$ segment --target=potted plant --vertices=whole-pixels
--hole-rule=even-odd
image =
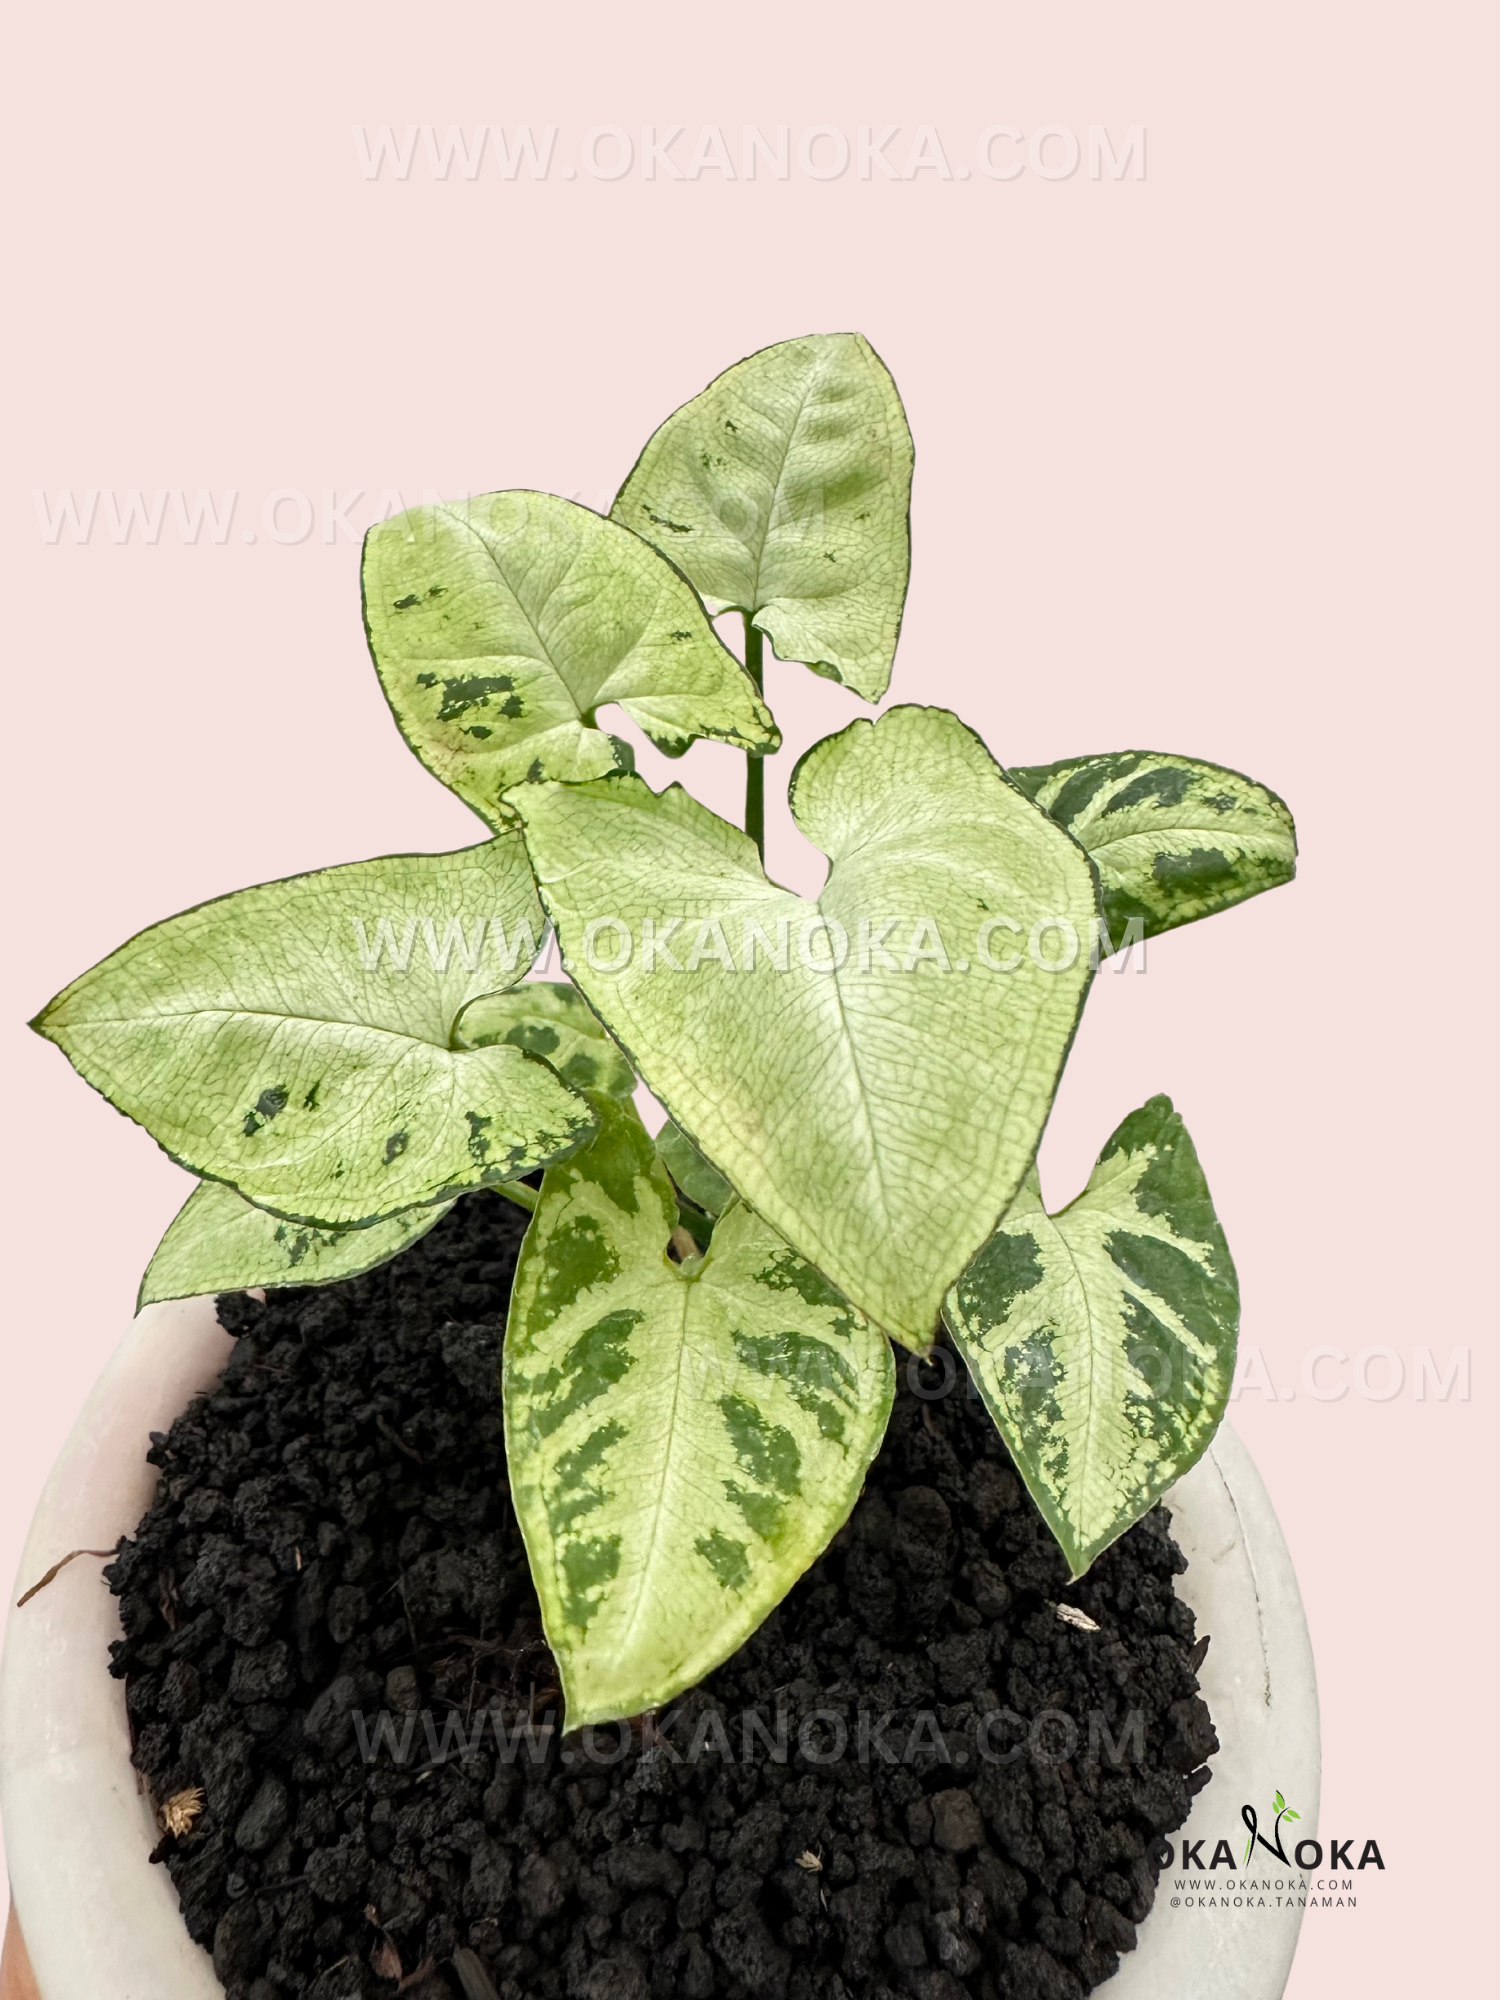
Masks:
[[[1163,1096],[1118,1122],[1082,1195],[1049,1214],[1034,1157],[1090,982],[1103,958],[1291,879],[1296,839],[1286,806],[1241,774],[1182,755],[1128,751],[1010,770],[951,712],[898,706],[816,743],[791,774],[791,812],[831,865],[815,900],[784,891],[763,872],[765,759],[780,742],[762,687],[763,643],[877,703],[888,687],[907,587],[912,446],[894,383],[862,337],[788,340],[732,367],[654,433],[606,518],[548,494],[507,492],[411,511],[371,530],[363,556],[364,623],[385,696],[415,754],[485,820],[487,838],[457,854],[385,856],[239,892],[147,929],[62,992],[34,1025],[200,1181],[146,1270],[142,1320],[104,1401],[154,1438],[161,1491],[115,1565],[136,1763],[153,1792],[120,1808],[153,1829],[207,1959],[180,1934],[184,1993],[502,1993],[1075,1993],[1111,1975],[1149,1909],[1161,1835],[1180,1824],[1215,1744],[1193,1673],[1204,1663],[1159,1499],[1205,1461],[1231,1389],[1239,1311],[1236,1275],[1191,1138]],[[597,712],[615,702],[669,755],[707,737],[747,755],[745,828],[641,779]],[[867,1719],[907,1648],[920,1716],[894,1759]],[[736,1697],[755,1708],[770,1762],[744,1777],[723,1721]],[[1106,1745],[1091,1766],[1046,1674],[1072,1674]],[[771,1688],[772,1662],[814,1659],[825,1642],[843,1678]],[[1121,1743],[1139,1715],[1156,1786],[1122,1772]],[[525,979],[550,925],[568,980]],[[653,1139],[632,1101],[642,1079],[671,1115]],[[461,1515],[495,1573],[463,1580]],[[726,609],[743,616],[743,660],[714,631]],[[1213,1477],[1255,1487],[1227,1445]],[[488,1391],[504,1321],[503,1417]],[[413,1788],[455,1786],[435,1820]],[[530,1770],[507,1758],[523,1713]]]

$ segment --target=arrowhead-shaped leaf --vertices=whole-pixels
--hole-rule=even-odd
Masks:
[[[455,1020],[471,999],[524,973],[542,920],[521,838],[513,831],[459,853],[387,857],[268,883],[203,905],[140,933],[54,998],[34,1023],[113,1104],[146,1127],[174,1160],[287,1217],[330,1227],[364,1225],[408,1207],[518,1177],[578,1145],[594,1129],[594,1113],[544,1064],[509,1044],[467,1051],[450,1046]]]
[[[527,981],[509,990],[482,996],[465,1009],[458,1023],[455,1039],[463,1048],[510,1044],[544,1060],[574,1090],[629,1097],[637,1084],[633,1069],[575,987],[557,982]]]
[[[889,684],[909,575],[909,508],[913,450],[904,412],[889,372],[861,335],[845,333],[804,337],[766,348],[728,369],[655,431],[613,505],[612,516],[652,541],[679,565],[715,609],[733,607],[749,613],[783,660],[797,660],[876,702]]]
[[[751,841],[673,786],[659,796],[633,776],[573,787],[526,786],[509,795],[522,814],[537,879],[577,982],[678,1125],[738,1192],[869,1316],[911,1347],[929,1344],[946,1290],[989,1235],[1032,1161],[1089,978],[1087,936],[1097,908],[1094,872],[1082,850],[1007,782],[978,738],[947,711],[902,707],[822,741],[803,758],[792,781],[792,809],[801,829],[831,857],[832,872],[816,903],[768,882]],[[841,970],[826,969],[841,934],[849,950]],[[665,936],[678,970],[655,947]]]
[[[365,541],[362,575],[367,636],[384,689],[406,740],[430,770],[494,826],[504,817],[499,802],[509,785],[530,779],[581,780],[626,766],[629,748],[594,725],[597,707],[617,702],[667,754],[678,754],[700,736],[759,753],[776,749],[780,736],[749,675],[717,638],[691,585],[645,541],[587,509],[551,495],[517,490],[410,510],[372,528]]]
[[[718,1222],[707,1256],[676,1265],[666,1253],[678,1202],[650,1139],[629,1103],[601,1100],[602,1130],[594,1145],[549,1172],[519,1261],[504,1351],[504,1392],[511,1489],[563,1687],[569,1729],[661,1705],[725,1660],[757,1627],[847,1518],[884,1432],[895,1380],[889,1344],[745,1205],[735,1202]]]
[[[1077,1577],[1199,1459],[1223,1416],[1233,1376],[1239,1309],[1237,1277],[1191,1140],[1168,1098],[1159,1095],[1125,1119],[1106,1145],[1082,1195],[1054,1217],[1046,1215],[1034,1173],[948,1298],[946,1321],[1036,1502]]]
[[[669,1117],[656,1135],[657,1150],[675,1184],[689,1200],[711,1217],[717,1217],[734,1197],[734,1192],[728,1181],[707,1162],[685,1133]]]
[[[1293,879],[1297,849],[1292,813],[1275,794],[1234,770],[1176,755],[1132,751],[1066,760],[1049,766],[1011,769],[1010,776],[1089,851],[1099,871],[1108,939],[1102,941],[1103,955],[1120,946],[1127,925],[1136,919],[1140,935],[1151,936],[1209,915]]]
[[[225,1184],[205,1180],[199,1184],[167,1229],[142,1280],[137,1308],[159,1301],[259,1287],[324,1284],[358,1275],[394,1257],[424,1234],[449,1210],[450,1202],[409,1209],[367,1228],[329,1231],[283,1219],[251,1204]]]

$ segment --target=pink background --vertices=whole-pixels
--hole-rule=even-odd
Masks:
[[[1243,1277],[1244,1336],[1281,1394],[1244,1393],[1234,1414],[1269,1483],[1299,1567],[1317,1651],[1325,1724],[1324,1833],[1378,1836],[1388,1871],[1358,1877],[1359,1909],[1311,1913],[1289,1992],[1406,1995],[1441,1933],[1447,1992],[1477,1984],[1492,1733],[1469,1703],[1495,1634],[1488,1559],[1496,1445],[1488,1302],[1477,1285],[1493,1230],[1485,1088],[1493,1026],[1489,702],[1494,673],[1494,13],[1478,6],[1085,0],[1018,6],[577,6],[533,20],[515,6],[103,7],[17,14],[8,48],[8,473],[3,492],[12,755],[4,1042],[9,1283],[0,1482],[0,1574],[11,1575],[36,1491],[86,1389],[129,1319],[138,1274],[189,1183],[20,1024],[55,990],[137,927],[250,881],[386,851],[463,844],[478,827],[403,750],[373,681],[359,624],[356,539],[276,545],[261,522],[268,492],[364,489],[356,530],[380,497],[535,484],[603,505],[656,421],[739,354],[808,329],[863,329],[899,380],[917,442],[914,572],[894,697],[952,704],[1012,763],[1135,745],[1194,752],[1252,772],[1293,803],[1304,860],[1295,886],[1151,946],[1148,974],[1100,975],[1042,1152],[1049,1197],[1070,1197],[1116,1119],[1154,1090],[1170,1090],[1195,1134]],[[590,125],[684,125],[683,165],[703,124],[792,127],[790,179],[563,178]],[[550,177],[436,181],[421,149],[405,182],[362,177],[353,126],[558,125]],[[239,489],[229,540],[186,547],[171,514],[157,544],[44,540],[31,495],[64,489]],[[1147,177],[990,180],[974,168],[976,134],[998,123],[1147,129]],[[923,123],[938,127],[954,177],[812,179],[795,159],[809,125],[901,127],[888,156],[901,168]],[[1317,1345],[1397,1350],[1408,1379],[1393,1399],[1315,1400],[1301,1371]],[[860,706],[798,667],[772,665],[768,690],[793,756]],[[1417,1401],[1410,1378],[1415,1346],[1474,1348],[1469,1401]],[[730,754],[700,746],[673,773],[731,809],[741,780]],[[772,871],[811,887],[814,864],[777,802]]]

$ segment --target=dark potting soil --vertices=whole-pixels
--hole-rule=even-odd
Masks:
[[[1075,1584],[952,1355],[902,1379],[890,1432],[848,1526],[752,1641],[668,1715],[617,1734],[567,1738],[545,1727],[560,1698],[508,1493],[495,1377],[522,1213],[496,1197],[476,1195],[390,1266],[334,1287],[221,1299],[220,1320],[238,1338],[221,1383],[152,1444],[162,1475],[155,1504],[107,1573],[123,1614],[113,1671],[126,1679],[137,1763],[158,1806],[197,1786],[207,1802],[189,1831],[161,1843],[191,1934],[209,1947],[230,2000],[369,2000],[403,1991],[419,2000],[711,2000],[1069,2000],[1109,1977],[1153,1903],[1155,1841],[1182,1822],[1217,1742],[1197,1690],[1193,1616],[1172,1591],[1184,1561],[1157,1509]],[[1085,1612],[1097,1631],[1063,1621],[1058,1602]],[[481,1719],[499,1710],[512,1754]]]

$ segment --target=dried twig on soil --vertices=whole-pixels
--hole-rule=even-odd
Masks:
[[[49,1569],[38,1582],[25,1591],[17,1601],[16,1608],[21,1608],[51,1583],[66,1566],[81,1556],[87,1556],[110,1560],[118,1553],[114,1550],[81,1549],[72,1551]]]

